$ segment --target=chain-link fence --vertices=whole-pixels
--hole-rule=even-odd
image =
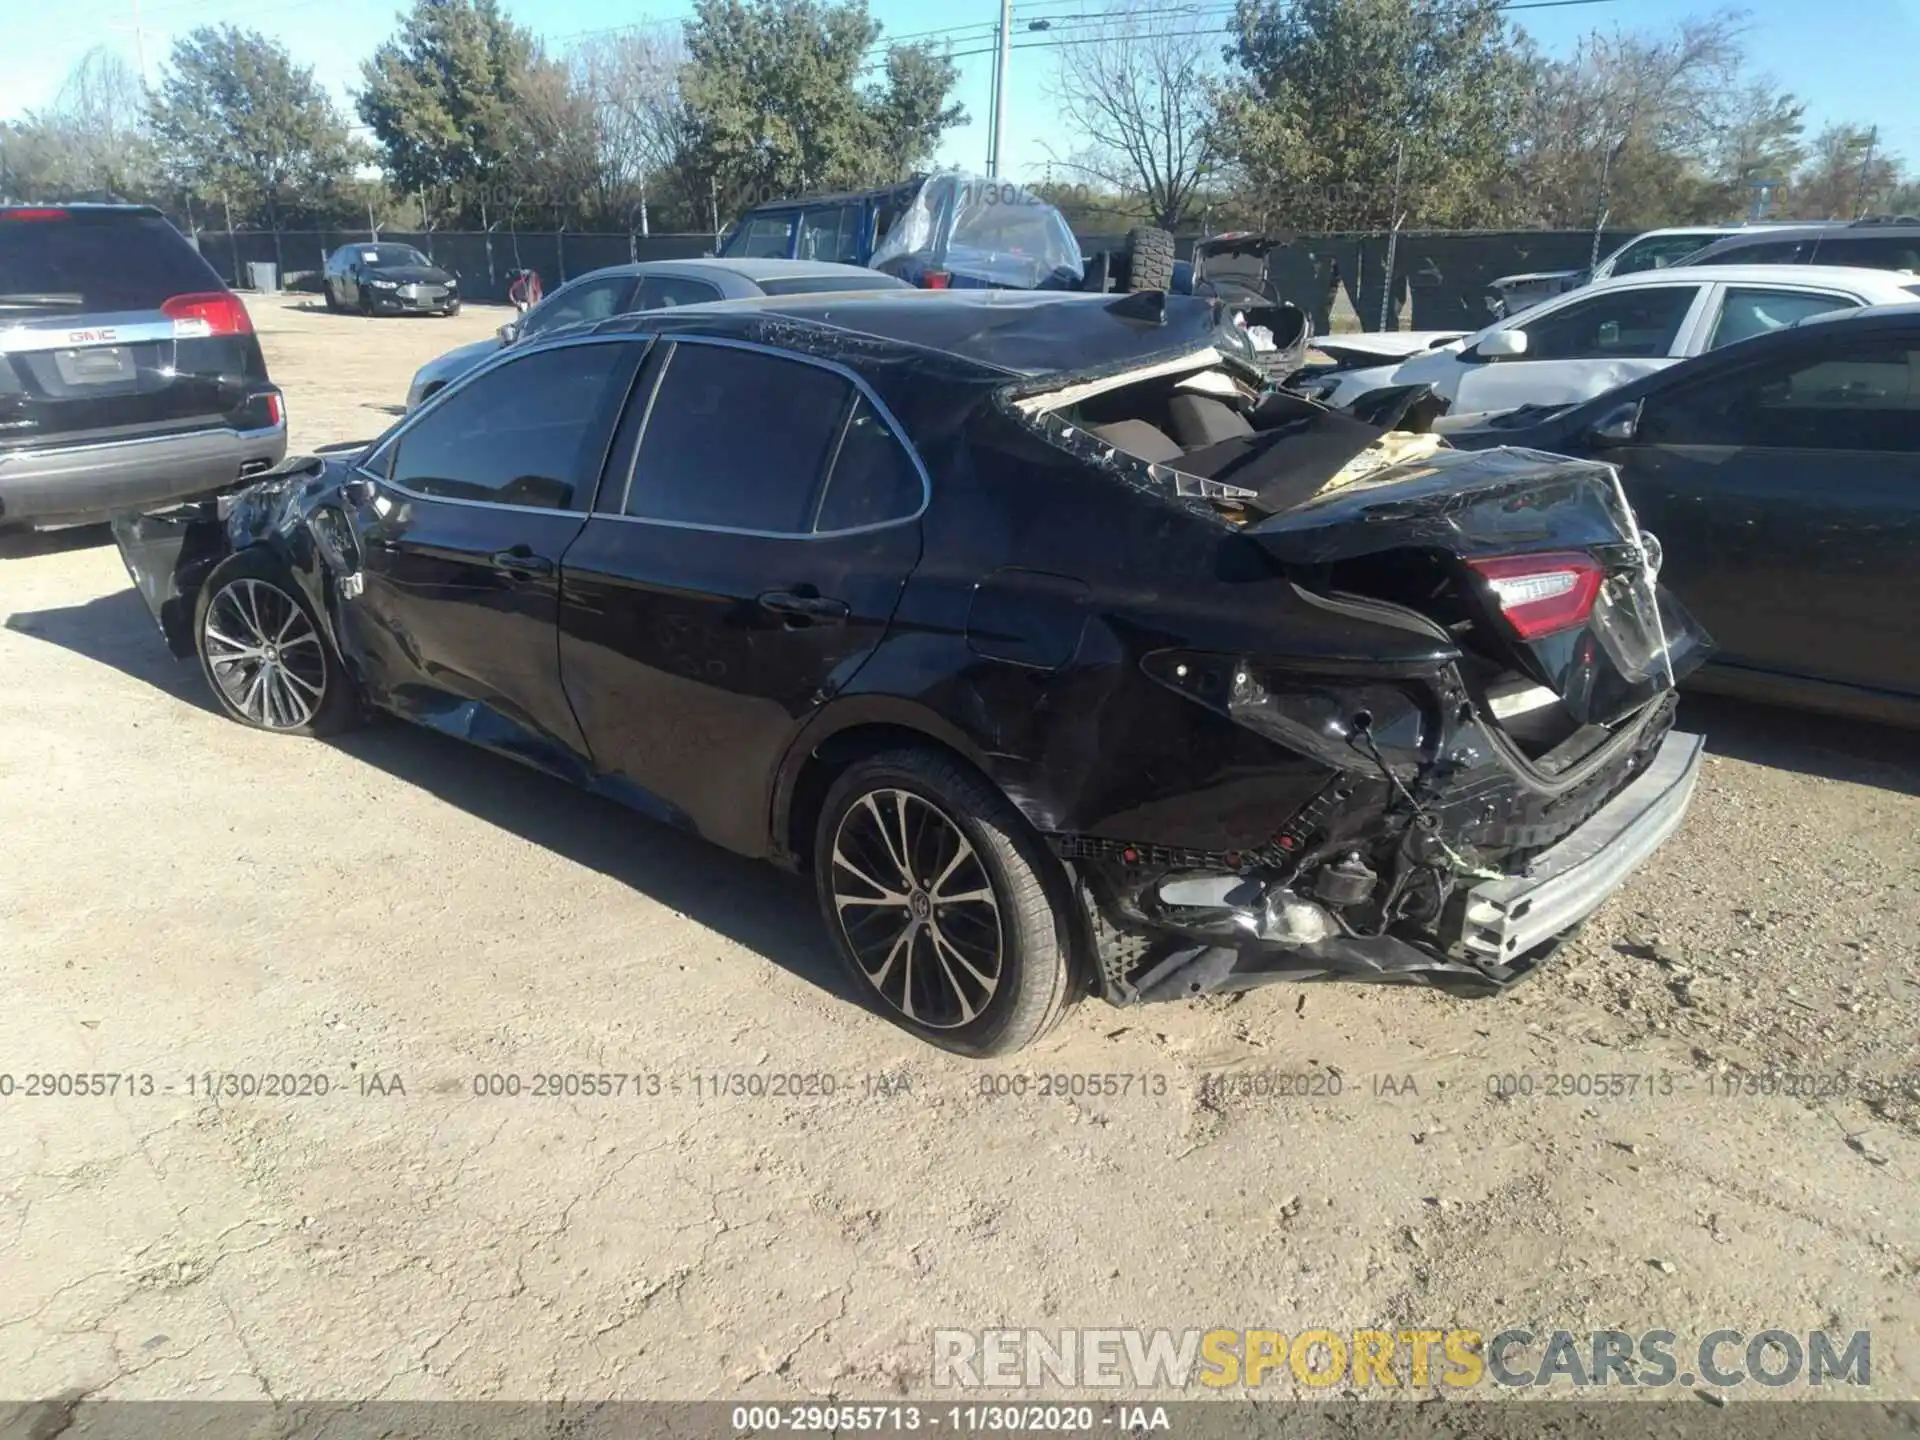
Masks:
[[[1269,253],[1266,272],[1280,295],[1310,311],[1317,334],[1352,328],[1380,329],[1385,298],[1386,328],[1475,329],[1489,322],[1485,292],[1490,280],[1518,272],[1584,269],[1594,253],[1595,234],[1584,231],[1423,232],[1299,235]],[[696,257],[713,251],[713,237],[707,233],[660,235],[529,232],[385,232],[378,237],[385,242],[410,244],[459,276],[465,299],[504,302],[510,275],[522,267],[538,272],[546,290],[593,269],[632,261]],[[197,238],[201,251],[229,283],[243,286],[250,262],[274,263],[286,288],[317,289],[319,270],[335,248],[367,239],[364,231],[240,232],[201,231]],[[1125,236],[1086,234],[1078,236],[1084,252],[1120,247]],[[1602,255],[1631,238],[1632,231],[1604,232],[1598,240]],[[1189,258],[1195,236],[1180,239],[1179,255]],[[1386,269],[1389,252],[1394,265],[1390,289]]]

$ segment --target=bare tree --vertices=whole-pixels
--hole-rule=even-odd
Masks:
[[[598,38],[577,49],[571,57],[578,82],[593,99],[598,115],[603,161],[609,173],[636,190],[651,180],[656,184],[679,163],[686,150],[689,136],[688,115],[679,84],[688,58],[677,30],[660,27],[619,32]]]
[[[91,192],[145,197],[152,192],[156,179],[147,123],[147,97],[139,79],[125,61],[105,47],[95,47],[74,64],[49,108],[0,129],[0,189],[38,198],[69,198]]]
[[[1085,144],[1068,157],[1054,156],[1055,162],[1110,190],[1139,196],[1155,224],[1169,228],[1179,224],[1217,159],[1211,120],[1211,91],[1222,43],[1141,0],[1129,0],[1085,29],[1077,28],[1058,52],[1058,68],[1047,88]]]
[[[1567,61],[1539,64],[1523,135],[1527,138],[1516,169],[1540,219],[1552,224],[1594,224],[1646,218],[1679,219],[1690,204],[1724,209],[1724,195],[1712,184],[1711,165],[1732,121],[1729,111],[1743,101],[1740,76],[1746,20],[1740,12],[1724,11],[1705,18],[1689,18],[1664,33],[1597,32],[1586,37]]]

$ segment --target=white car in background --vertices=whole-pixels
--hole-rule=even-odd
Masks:
[[[1597,281],[1644,271],[1675,266],[1707,246],[1732,235],[1783,228],[1783,222],[1753,222],[1739,224],[1673,227],[1644,231],[1599,260],[1590,270],[1566,270],[1506,275],[1488,283],[1487,307],[1495,319],[1513,317],[1549,298]]]
[[[1381,387],[1425,383],[1449,401],[1452,413],[1504,411],[1523,405],[1577,403],[1697,354],[1822,313],[1868,305],[1913,303],[1920,295],[1920,278],[1900,272],[1842,267],[1731,265],[1649,271],[1596,283],[1400,361],[1319,373],[1295,387],[1337,409]]]

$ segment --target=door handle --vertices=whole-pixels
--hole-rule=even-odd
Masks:
[[[762,609],[780,616],[791,629],[814,624],[835,624],[844,622],[850,614],[850,606],[841,600],[789,591],[771,591],[759,596],[757,602]]]
[[[552,560],[536,555],[526,545],[517,545],[509,549],[496,552],[491,556],[491,562],[494,567],[517,577],[524,578],[551,574],[554,568]]]

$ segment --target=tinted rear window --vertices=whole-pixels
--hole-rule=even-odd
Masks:
[[[773,296],[782,296],[815,293],[911,288],[898,278],[875,271],[859,276],[825,275],[764,279],[755,282],[764,293]]]
[[[160,216],[136,215],[100,216],[71,211],[65,219],[17,220],[0,215],[0,304],[9,296],[73,296],[72,310],[92,313],[155,309],[174,295],[223,290],[225,284],[182,235]]]
[[[1920,235],[1910,233],[1905,235],[1849,236],[1823,237],[1818,245],[1814,260],[1820,264],[1914,271],[1920,271]]]

